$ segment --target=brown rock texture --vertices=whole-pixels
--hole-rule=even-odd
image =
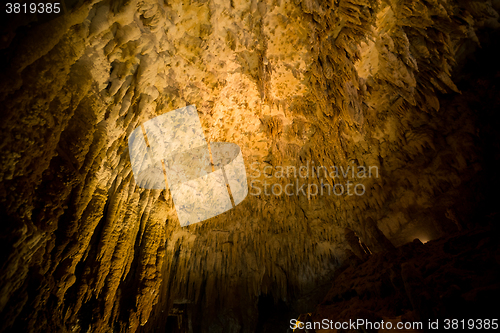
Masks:
[[[498,1],[405,0],[259,1],[64,0],[60,14],[2,14],[0,49],[0,260],[0,332],[158,332],[172,329],[191,332],[254,332],[262,327],[259,299],[266,297],[297,312],[316,304],[318,286],[328,284],[338,268],[358,255],[384,253],[418,238],[424,241],[475,228],[478,217],[495,212],[497,175],[494,167],[499,160],[496,112],[500,105],[498,91],[500,74],[493,51],[498,39]],[[251,193],[238,207],[211,219],[181,229],[169,190],[145,190],[135,184],[126,142],[131,132],[152,117],[194,103],[209,142],[234,142],[242,148]],[[357,170],[327,177],[316,174],[277,174],[281,168],[312,170],[312,165]],[[365,189],[363,195],[318,193],[349,182]],[[271,191],[295,184],[292,196]],[[364,168],[373,172],[369,177],[356,172]],[[297,190],[304,183],[306,192]]]
[[[306,332],[307,323],[312,326],[316,322],[317,329],[308,332],[359,332],[351,328],[343,329],[321,329],[318,323],[325,319],[343,323],[360,319],[365,321],[364,329],[368,332],[378,332],[365,322],[378,323],[392,321],[394,329],[399,321],[408,325],[423,324],[419,330],[416,326],[407,326],[409,332],[432,332],[428,322],[437,323],[436,331],[444,331],[448,320],[465,320],[465,330],[481,331],[478,320],[492,319],[498,316],[497,310],[490,306],[490,301],[500,295],[500,270],[498,234],[498,217],[489,227],[458,233],[424,244],[417,239],[394,250],[376,254],[360,265],[347,265],[337,271],[337,275],[333,280],[333,286],[313,313],[299,315],[299,319],[304,323],[304,329],[296,329],[295,332]],[[458,323],[455,329],[462,330],[462,323]]]

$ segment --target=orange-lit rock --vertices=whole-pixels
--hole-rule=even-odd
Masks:
[[[371,253],[382,253],[422,237],[432,240],[460,230],[473,229],[482,216],[496,212],[494,196],[498,142],[496,112],[500,103],[498,66],[492,54],[498,39],[498,1],[402,0],[270,1],[228,1],[87,0],[64,2],[62,14],[6,15],[0,26],[0,214],[1,218],[0,331],[49,332],[160,332],[182,321],[180,330],[198,332],[252,332],[263,329],[263,314],[272,303],[285,316],[307,312],[321,301],[338,267],[361,263],[345,234],[348,227]],[[191,104],[196,105],[208,142],[235,142],[242,150],[249,181],[262,186],[260,196],[251,194],[237,207],[207,221],[181,229],[169,190],[145,190],[135,185],[126,142],[131,131],[157,115]],[[265,195],[263,183],[284,189],[287,184],[305,183],[318,190],[351,183],[363,185],[364,195],[322,195],[294,190],[293,195]],[[277,167],[299,170],[308,166],[342,167],[339,177],[276,176]],[[358,167],[375,170],[371,176],[359,176]]]

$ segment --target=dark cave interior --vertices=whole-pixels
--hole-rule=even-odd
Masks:
[[[322,327],[323,320],[334,323],[362,320],[389,323],[423,323],[406,332],[448,331],[447,322],[453,330],[486,331],[498,329],[498,300],[500,296],[500,215],[497,190],[500,186],[500,65],[497,58],[500,45],[499,0],[334,0],[260,1],[62,0],[60,13],[10,13],[2,7],[0,30],[0,131],[2,152],[0,166],[0,332],[261,332],[388,332],[393,330],[369,327]],[[138,186],[128,140],[133,130],[141,127],[148,145],[144,122],[187,105],[195,105],[206,141],[236,143],[241,149],[249,190],[247,197],[235,206],[227,173],[223,173],[233,208],[199,223],[181,227],[173,188],[147,189]],[[346,173],[336,177],[275,176],[279,168],[309,169],[309,164],[377,169],[376,178]],[[325,181],[334,188],[352,181],[363,188],[363,195],[322,195]],[[288,195],[285,185],[303,182],[316,193]],[[254,185],[270,182],[271,193]]]

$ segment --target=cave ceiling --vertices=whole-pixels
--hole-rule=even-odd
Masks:
[[[373,253],[420,238],[423,242],[464,227],[460,216],[469,215],[462,190],[482,167],[475,113],[466,104],[452,74],[470,53],[479,47],[478,30],[498,28],[498,1],[415,0],[243,1],[67,0],[59,14],[6,16],[1,33],[0,119],[1,133],[0,203],[2,208],[2,263],[0,308],[3,329],[19,325],[28,331],[46,330],[107,332],[148,330],[148,320],[160,320],[162,311],[171,311],[175,304],[197,304],[206,318],[218,314],[234,319],[227,332],[254,326],[256,313],[244,308],[230,312],[233,304],[255,305],[261,293],[288,301],[330,278],[351,253],[345,229],[353,231]],[[152,118],[188,105],[195,105],[207,142],[231,142],[241,147],[250,191],[244,201],[222,215],[181,228],[170,190],[150,190],[136,186],[127,143],[131,132]],[[341,195],[325,193],[336,185],[345,189]],[[330,169],[328,177],[317,170],[320,165]],[[330,177],[331,167],[338,167],[338,177]]]

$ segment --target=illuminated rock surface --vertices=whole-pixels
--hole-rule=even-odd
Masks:
[[[403,0],[267,1],[231,1],[83,0],[65,2],[64,14],[6,15],[2,19],[0,47],[0,206],[1,212],[0,331],[36,332],[160,332],[182,320],[182,329],[198,332],[254,332],[262,323],[262,303],[270,300],[296,314],[310,312],[323,298],[337,269],[352,260],[352,254],[367,249],[375,255],[419,238],[424,241],[474,227],[497,209],[498,147],[499,72],[494,44],[498,45],[498,1]],[[246,199],[233,209],[206,221],[181,228],[169,190],[145,190],[135,184],[126,140],[135,128],[158,115],[190,104],[196,105],[207,142],[231,142],[241,147],[249,183],[260,184],[261,195],[252,187]],[[294,195],[265,195],[264,180],[280,189],[299,180],[319,189],[349,182],[364,185],[364,195],[307,195],[294,188]],[[279,177],[276,167],[315,166],[376,169],[370,178],[347,172],[339,177]],[[355,247],[355,237],[359,237],[364,246]]]

